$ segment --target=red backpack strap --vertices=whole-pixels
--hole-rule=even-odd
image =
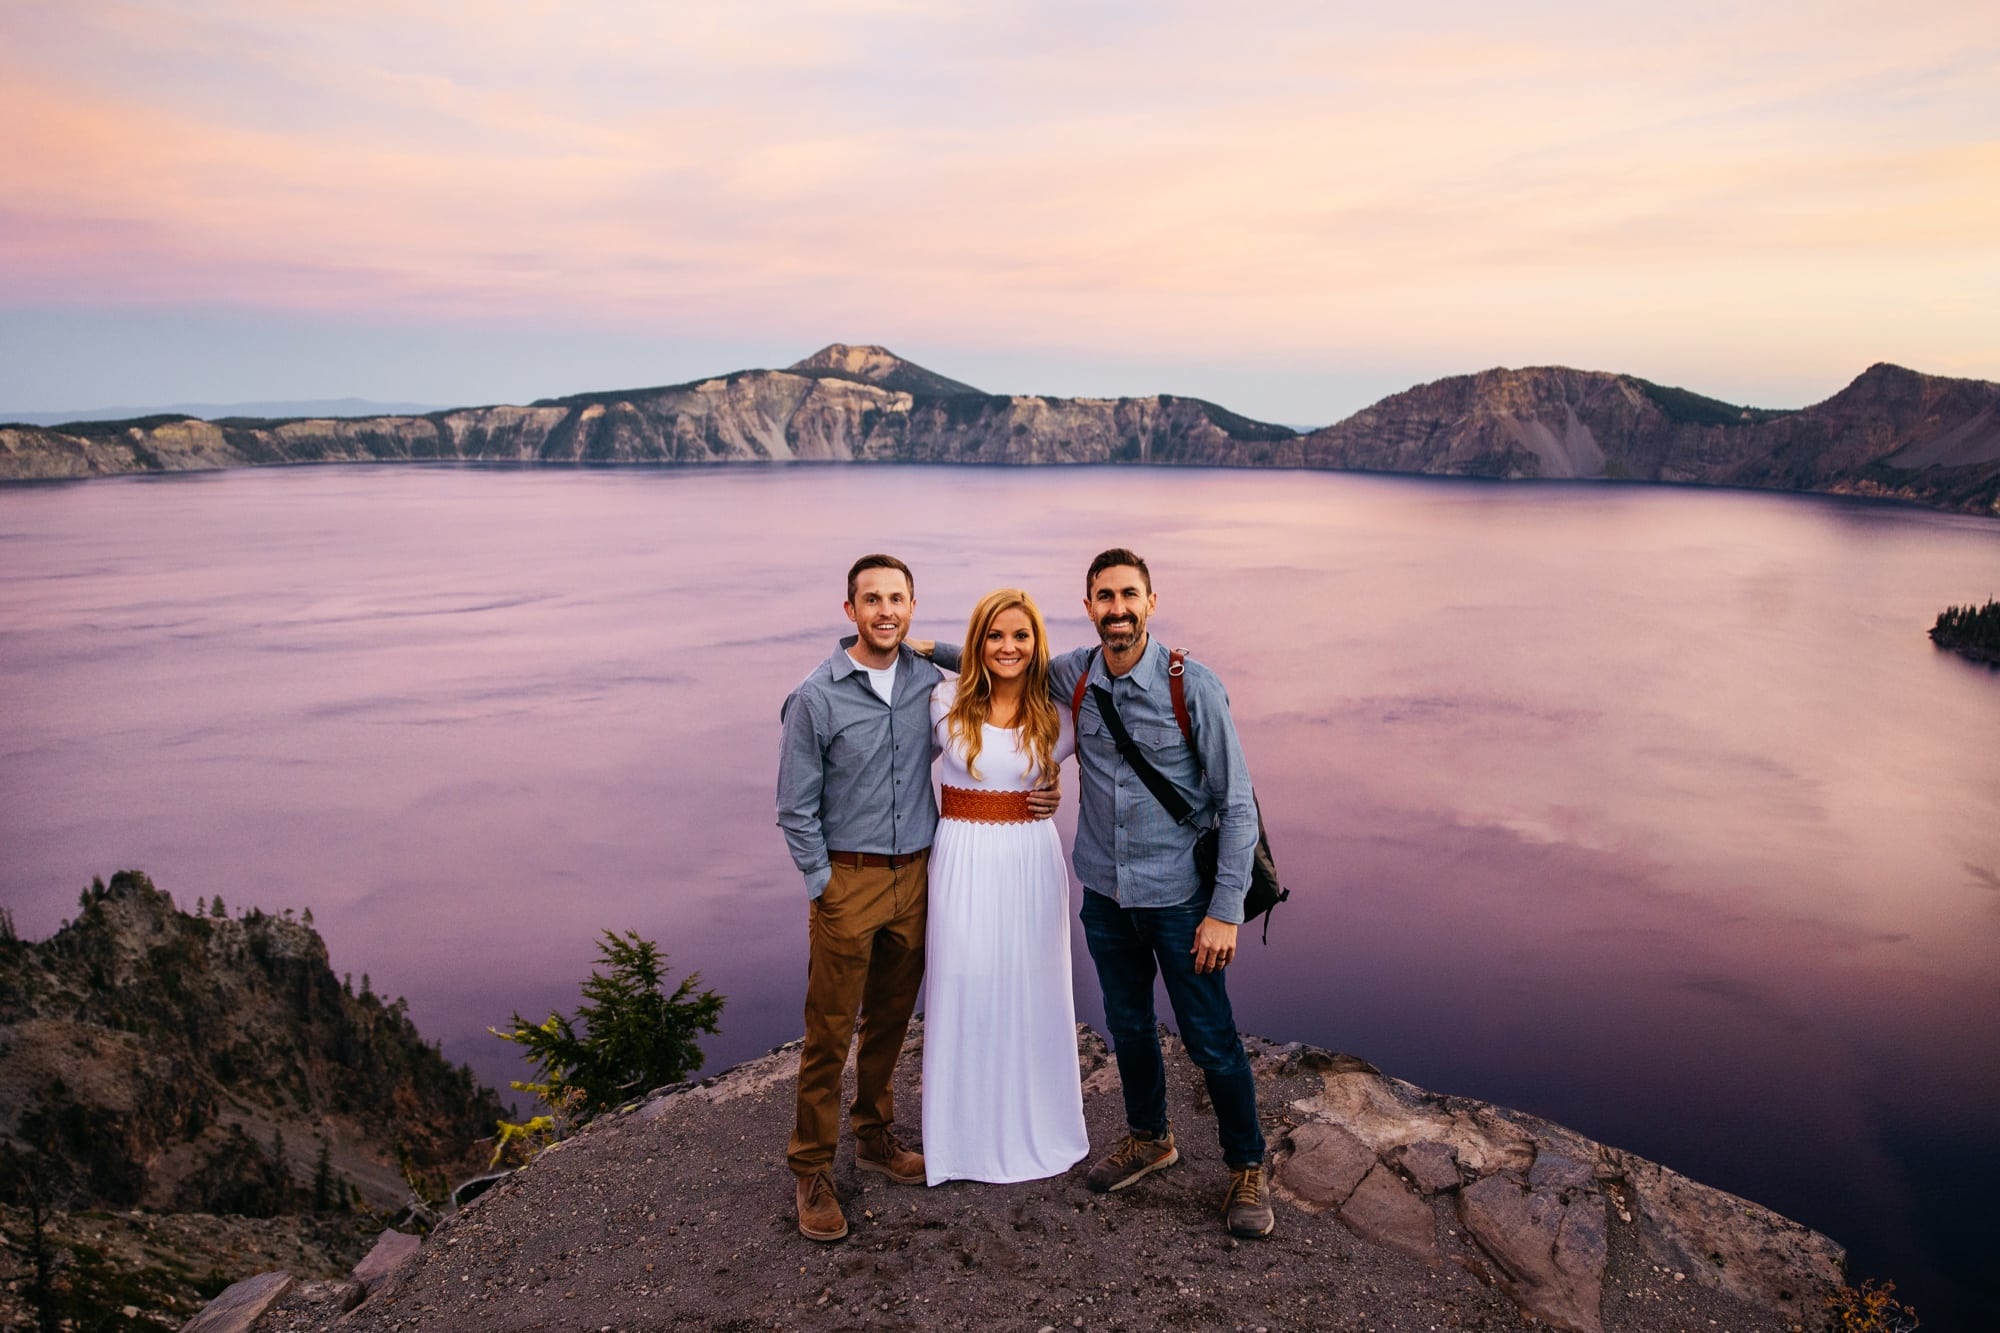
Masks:
[[[1187,649],[1178,648],[1171,650],[1168,672],[1173,711],[1184,738],[1190,746],[1194,745],[1190,717],[1186,702],[1184,678]]]
[[[1071,701],[1072,725],[1072,734],[1080,736],[1080,707],[1086,692],[1090,667],[1096,658],[1094,652],[1085,660],[1085,666],[1074,689]]]

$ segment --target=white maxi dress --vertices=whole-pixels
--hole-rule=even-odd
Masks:
[[[921,1131],[929,1185],[957,1179],[1001,1183],[1039,1179],[1063,1173],[1089,1153],[1079,1078],[1071,973],[1068,875],[1058,833],[1052,819],[1003,824],[945,817],[939,822],[930,857]],[[937,769],[943,785],[981,791],[1026,791],[1037,784],[1015,730],[987,726],[972,777],[944,719],[957,685],[948,679],[934,689],[931,718],[942,753]],[[1074,751],[1070,720],[1064,714],[1057,761]]]

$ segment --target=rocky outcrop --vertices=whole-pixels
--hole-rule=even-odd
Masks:
[[[301,462],[461,461],[584,464],[689,464],[719,462],[1113,463],[1299,467],[1517,479],[1617,479],[1885,496],[1971,513],[2000,514],[2000,384],[1942,378],[1877,364],[1834,398],[1794,413],[1744,408],[1623,375],[1552,368],[1486,371],[1412,388],[1310,435],[1243,418],[1211,403],[1167,395],[1109,400],[990,395],[903,360],[881,347],[834,344],[784,370],[748,370],[687,384],[409,416],[260,422],[162,417],[61,427],[0,426],[0,479],[47,478]]]
[[[261,1274],[232,1285],[207,1306],[185,1326],[185,1333],[241,1333],[253,1327],[259,1318],[298,1284],[289,1273],[278,1271]]]
[[[1426,1092],[1351,1058],[1293,1047],[1286,1056],[1321,1070],[1322,1090],[1293,1104],[1302,1117],[1275,1158],[1274,1179],[1280,1193],[1309,1211],[1330,1211],[1358,1235],[1429,1260],[1454,1262],[1491,1277],[1530,1315],[1574,1333],[1600,1333],[1613,1231],[1622,1229],[1652,1267],[1713,1288],[1760,1308],[1817,1313],[1841,1284],[1844,1253],[1834,1242],[1769,1210],[1686,1179],[1662,1166],[1592,1141],[1550,1122],[1483,1103]]]
[[[1344,1055],[1247,1038],[1272,1143],[1279,1225],[1269,1239],[1242,1244],[1222,1232],[1216,1207],[1225,1181],[1198,1075],[1169,1039],[1169,1103],[1184,1161],[1116,1195],[1087,1193],[1081,1164],[1051,1181],[904,1189],[856,1170],[845,1146],[833,1170],[853,1232],[842,1246],[812,1245],[794,1233],[780,1150],[791,1119],[796,1045],[694,1084],[664,1089],[594,1123],[458,1213],[422,1242],[356,1271],[352,1282],[289,1291],[248,1326],[269,1333],[409,1328],[982,1327],[1229,1327],[1520,1328],[1521,1317],[1577,1333],[1635,1333],[1717,1327],[1770,1333],[1825,1326],[1823,1298],[1841,1287],[1841,1250],[1827,1239],[1758,1207],[1528,1115],[1422,1091]],[[1080,1029],[1079,1062],[1093,1142],[1110,1143],[1123,1126],[1116,1068],[1100,1038]],[[898,1104],[907,1123],[919,1121],[922,1024],[917,1025],[899,1070]]]
[[[353,991],[330,970],[325,944],[306,921],[253,909],[236,916],[184,913],[142,873],[125,871],[84,891],[78,916],[45,942],[0,941],[0,1158],[17,1165],[31,1158],[49,1183],[75,1204],[267,1216],[308,1206],[322,1144],[330,1173],[321,1190],[391,1205],[408,1193],[396,1156],[398,1144],[417,1170],[457,1169],[502,1113],[498,1098],[423,1041],[397,1002]],[[0,1170],[0,1201],[19,1202],[19,1174]]]
[[[80,1317],[103,1292],[143,1289],[156,1308],[169,1308],[249,1256],[229,1220],[252,1218],[266,1231],[297,1236],[297,1253],[330,1262],[351,1244],[351,1218],[362,1210],[392,1214],[412,1193],[404,1174],[455,1179],[485,1162],[475,1147],[504,1112],[496,1096],[422,1040],[403,1008],[336,978],[308,915],[182,911],[142,873],[123,872],[82,892],[77,917],[43,942],[0,935],[0,1221],[15,1244],[35,1210],[50,1213],[54,1244],[73,1257],[66,1299]],[[98,1210],[113,1210],[119,1225],[80,1223]]]

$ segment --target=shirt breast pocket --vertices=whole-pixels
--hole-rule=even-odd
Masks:
[[[1141,723],[1128,725],[1127,729],[1133,740],[1150,755],[1157,756],[1174,752],[1184,747],[1184,739],[1177,727]]]

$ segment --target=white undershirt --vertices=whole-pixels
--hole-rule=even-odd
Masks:
[[[871,687],[885,703],[893,703],[894,684],[899,660],[884,668],[861,667],[868,676]]]

